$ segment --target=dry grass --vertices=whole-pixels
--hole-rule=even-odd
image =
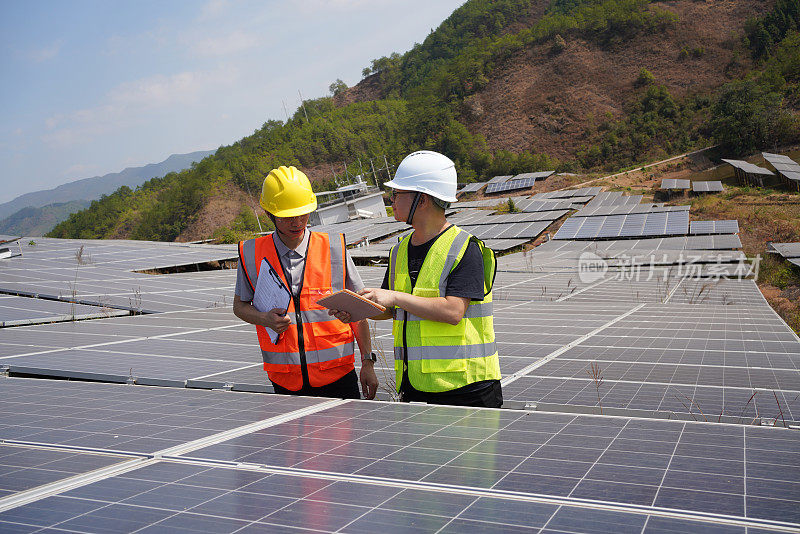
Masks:
[[[693,220],[719,220],[738,219],[743,250],[750,258],[760,254],[762,258],[757,284],[769,303],[794,331],[800,334],[800,270],[777,256],[766,253],[767,243],[772,242],[800,242],[800,194],[780,190],[739,187],[727,184],[725,193],[690,197],[674,200],[669,204],[691,203],[691,216]]]

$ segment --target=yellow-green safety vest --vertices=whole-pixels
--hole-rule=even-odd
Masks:
[[[423,319],[397,307],[393,323],[394,353],[397,389],[402,383],[404,355],[407,356],[409,382],[418,391],[434,393],[453,390],[475,382],[501,379],[493,325],[492,296],[491,292],[496,269],[496,259],[493,251],[467,232],[453,225],[440,235],[427,253],[413,289],[408,270],[408,250],[410,235],[392,248],[390,255],[389,289],[424,297],[444,297],[448,275],[463,257],[470,240],[476,240],[482,253],[484,266],[484,300],[471,301],[462,320],[456,325]]]

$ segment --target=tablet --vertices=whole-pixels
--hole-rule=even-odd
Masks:
[[[366,318],[373,317],[385,311],[385,307],[375,303],[347,289],[343,289],[332,294],[319,299],[315,302],[320,305],[329,309],[347,311],[351,316],[351,322],[356,322]]]

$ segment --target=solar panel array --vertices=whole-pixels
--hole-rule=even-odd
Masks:
[[[551,199],[592,196],[591,197],[598,195],[602,189],[601,187],[586,187],[584,188],[572,189],[540,193],[531,197],[536,200]]]
[[[531,199],[527,199],[525,200],[516,201],[516,205],[519,210],[525,212],[546,212],[556,210],[568,210],[580,207],[573,203],[572,199],[537,200]]]
[[[215,265],[235,262],[238,257],[236,245],[189,245],[128,241],[63,240],[43,238],[24,239],[22,256],[4,260],[0,280],[0,293],[73,303],[77,305],[94,307],[94,312],[102,317],[106,310],[126,310],[138,312],[158,312],[230,305],[230,281],[235,279],[235,270],[201,271],[200,265]],[[167,277],[133,272],[175,268],[184,266],[188,271]],[[72,308],[65,313],[63,305],[51,304],[55,315],[72,314]],[[91,313],[86,309],[80,308],[81,314]]]
[[[766,161],[770,164],[785,181],[799,191],[800,191],[800,165],[789,157],[784,155],[774,154],[763,152],[762,155]]]
[[[365,238],[369,241],[380,240],[409,228],[407,224],[397,221],[392,217],[383,217],[371,219],[358,219],[340,223],[313,226],[308,229],[319,232],[340,233],[344,233],[346,244],[351,245],[360,241]]]
[[[500,197],[489,199],[466,201],[462,201],[451,204],[451,208],[456,209],[490,207],[498,206],[503,203],[507,203],[510,198],[515,202],[523,201],[528,198],[525,196],[514,196],[512,197]]]
[[[552,240],[534,249],[501,257],[494,290],[494,319],[506,410],[496,410],[290,397],[250,393],[269,391],[252,327],[232,316],[229,307],[182,309],[155,314],[4,328],[0,337],[0,367],[12,375],[0,381],[0,531],[286,531],[300,529],[328,532],[380,531],[489,532],[760,532],[800,530],[800,487],[797,483],[797,438],[789,426],[800,417],[800,340],[767,304],[753,280],[736,234],[688,235],[688,210],[570,218],[603,229],[612,217],[653,216],[686,218],[683,236],[600,240]],[[136,274],[179,287],[174,297],[205,287],[218,275],[232,294],[232,271],[147,275],[127,272],[122,264],[103,272],[121,279]],[[485,215],[464,213],[472,231],[502,231],[551,222],[531,220],[532,214]],[[25,277],[19,266],[35,258],[0,259],[0,286],[27,283],[29,291],[57,274]],[[376,348],[388,355],[392,346],[391,323],[374,323]],[[386,267],[358,267],[367,286],[379,286]],[[118,385],[12,377],[16,375],[98,379]],[[391,361],[379,361],[375,368],[383,385],[393,373]],[[63,241],[62,256],[74,258],[75,242]],[[602,272],[582,268],[588,261],[606,265]],[[527,240],[501,239],[516,246]]]
[[[55,300],[49,300],[0,294],[0,327],[71,320],[80,320],[105,317],[129,315],[129,311],[118,310]]]
[[[608,205],[586,206],[573,215],[576,217],[596,216],[611,215],[620,215],[636,213],[664,212],[673,211],[688,211],[690,206],[686,205],[672,206],[667,206],[652,204],[627,204],[623,205]]]
[[[486,188],[485,193],[490,194],[518,190],[530,188],[534,186],[536,178],[532,178],[523,178],[519,179],[515,178],[503,182],[489,183]]]
[[[47,480],[48,493],[17,506],[1,508],[0,523],[4,531],[51,529],[74,532],[184,530],[208,532],[317,530],[323,532],[353,532],[365,530],[446,532],[546,530],[550,532],[681,532],[792,529],[798,521],[793,499],[791,473],[781,468],[793,462],[791,430],[729,427],[677,421],[658,422],[568,414],[485,411],[458,408],[279,397],[213,392],[144,392],[122,386],[58,383],[32,386],[11,378],[3,382],[4,393],[17,393],[15,435],[49,446],[47,450],[11,445],[2,449],[21,480]],[[103,429],[90,431],[47,428],[60,414],[71,427],[103,420]],[[77,457],[81,479],[69,482],[65,464]],[[83,395],[108,408],[85,410]],[[44,417],[34,409],[54,404],[58,410]],[[67,447],[77,442],[86,448],[78,452]],[[185,432],[181,439],[173,432],[177,424]]]
[[[750,163],[740,160],[722,159],[722,161],[729,164],[735,168],[740,170],[748,174],[763,175],[770,176],[774,174],[769,170]]]
[[[534,239],[544,232],[551,223],[551,221],[535,221],[533,222],[523,222],[507,224],[503,224],[459,225],[465,230],[479,239]]]
[[[661,189],[679,189],[684,190],[692,188],[690,180],[686,179],[663,179],[661,185]]]
[[[557,240],[566,239],[584,239],[630,237],[640,237],[664,235],[678,235],[688,233],[689,215],[687,211],[671,211],[665,212],[645,213],[622,215],[584,217],[571,217],[565,221],[553,238]]]
[[[721,181],[693,181],[692,184],[693,192],[723,192],[724,190],[723,186]]]
[[[476,192],[483,188],[489,182],[477,182],[473,183],[468,183],[461,189],[457,193],[457,195],[461,194],[466,193]]]
[[[719,220],[717,221],[692,221],[690,224],[689,234],[735,234],[739,233],[738,220]]]
[[[620,192],[601,192],[594,197],[586,206],[592,208],[602,206],[638,205],[639,205],[643,197],[642,195],[624,195]]]
[[[539,171],[541,172],[522,173],[514,176],[513,180],[529,179],[527,178],[538,180],[544,180],[553,175],[556,171]]]
[[[512,224],[525,222],[542,221],[554,221],[567,214],[568,210],[546,211],[539,211],[503,214],[496,214],[487,210],[465,210],[447,218],[451,223],[459,225],[504,224]]]
[[[789,262],[799,267],[800,267],[800,243],[768,243],[767,252],[779,254]]]

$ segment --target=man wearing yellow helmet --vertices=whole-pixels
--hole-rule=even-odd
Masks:
[[[365,398],[372,399],[376,394],[378,383],[373,366],[375,359],[366,320],[353,323],[344,323],[315,301],[339,289],[361,290],[364,286],[346,249],[343,235],[311,232],[306,228],[310,213],[316,209],[317,201],[306,175],[294,167],[281,167],[271,171],[264,180],[260,204],[268,213],[276,228],[272,234],[239,243],[239,262],[233,310],[237,317],[256,326],[265,369],[276,393],[344,398],[360,398],[357,378],[354,366],[354,338],[358,343],[362,358],[360,380]],[[256,310],[252,302],[262,260],[266,260],[292,294],[288,309]],[[270,337],[265,326],[280,334],[274,343]]]

